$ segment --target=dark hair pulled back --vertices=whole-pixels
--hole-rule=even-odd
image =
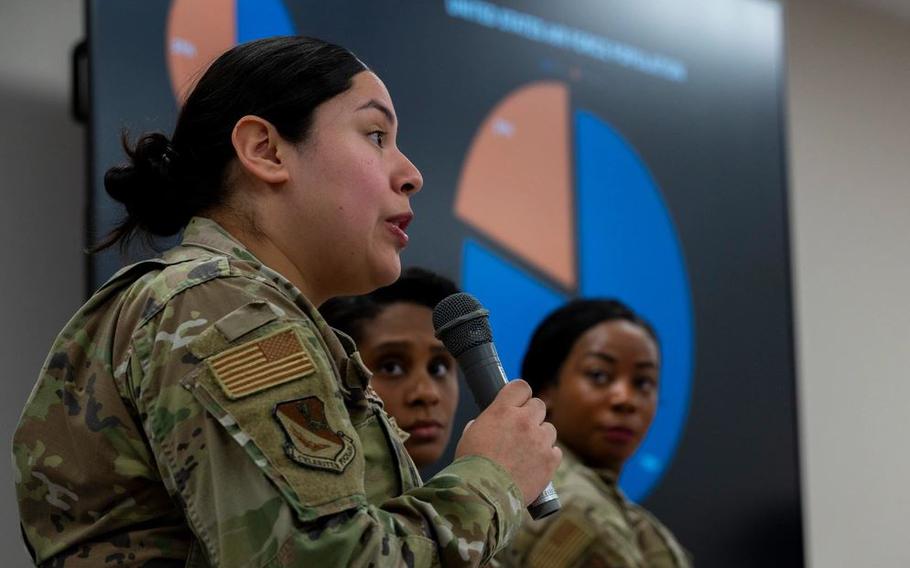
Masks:
[[[456,285],[448,278],[432,271],[417,267],[410,267],[402,272],[398,280],[392,284],[365,295],[330,299],[319,308],[324,319],[333,327],[352,337],[357,343],[363,339],[364,325],[379,316],[389,305],[397,303],[409,303],[433,309],[444,298],[459,291]]]
[[[224,203],[228,193],[227,180],[228,167],[236,155],[231,142],[231,133],[237,121],[248,114],[258,116],[272,123],[282,137],[293,143],[302,142],[308,135],[315,107],[350,88],[353,76],[366,69],[365,65],[345,48],[313,38],[298,36],[284,36],[259,40],[236,46],[216,59],[200,79],[182,107],[171,139],[161,133],[145,133],[132,148],[125,133],[122,140],[129,163],[108,169],[104,181],[107,193],[126,207],[126,218],[93,250],[98,251],[119,243],[124,248],[139,231],[150,236],[170,236],[180,231],[192,216]]]
[[[625,304],[615,299],[592,298],[572,300],[548,315],[535,329],[522,362],[521,377],[530,384],[535,395],[539,394],[544,388],[557,382],[560,370],[570,353],[578,338],[591,328],[601,323],[617,320],[628,321],[643,328],[659,347],[659,342],[656,332],[650,324]]]

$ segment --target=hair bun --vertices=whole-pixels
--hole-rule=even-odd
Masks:
[[[130,148],[125,133],[123,139],[124,148],[129,158],[129,164],[111,168],[105,173],[104,184],[109,195],[126,207],[128,218],[127,222],[154,235],[166,236],[175,234],[185,225],[191,215],[179,198],[179,179],[180,159],[178,153],[168,138],[162,133],[149,133],[139,138],[134,148]]]

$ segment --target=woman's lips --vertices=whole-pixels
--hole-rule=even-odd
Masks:
[[[635,440],[636,435],[634,430],[630,428],[619,426],[602,428],[601,431],[606,439],[611,442],[621,444],[627,444]]]
[[[404,428],[411,436],[408,441],[420,443],[435,441],[443,434],[443,428],[442,424],[436,421],[418,421]]]
[[[413,213],[406,213],[392,217],[386,220],[387,226],[398,242],[400,247],[404,247],[407,245],[409,238],[406,232],[408,226],[413,218]]]

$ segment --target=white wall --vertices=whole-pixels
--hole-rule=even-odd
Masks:
[[[905,436],[910,427],[910,283],[910,21],[893,21],[877,13],[824,0],[793,0],[788,8],[790,138],[795,291],[799,358],[804,489],[809,556],[815,568],[910,566],[910,548],[906,537],[910,507],[910,445]],[[82,299],[84,275],[83,245],[84,163],[83,130],[68,117],[69,51],[84,30],[81,0],[0,0],[0,169],[3,173],[0,237],[5,245],[0,292],[5,307],[0,342],[5,384],[0,401],[0,454],[9,455],[9,436],[51,340]],[[27,566],[19,540],[10,468],[0,466],[0,542],[4,566]]]
[[[21,410],[53,338],[80,303],[84,294],[83,219],[84,189],[84,130],[69,117],[69,56],[71,48],[83,34],[83,8],[80,0],[0,0],[0,199],[0,240],[3,244],[1,290],[3,320],[0,329],[0,357],[3,387],[0,397],[0,551],[0,565],[11,568],[31,565],[19,537],[18,519],[10,465],[10,439]]]
[[[795,290],[799,363],[804,502],[810,563],[817,568],[910,567],[910,440],[910,164],[910,22],[828,0],[793,0],[788,7],[790,156]]]

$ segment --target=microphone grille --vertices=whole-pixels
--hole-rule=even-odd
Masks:
[[[452,355],[456,358],[469,349],[483,344],[492,342],[492,333],[487,316],[487,312],[476,298],[466,293],[457,293],[449,296],[440,301],[433,311],[433,324],[437,335]]]

